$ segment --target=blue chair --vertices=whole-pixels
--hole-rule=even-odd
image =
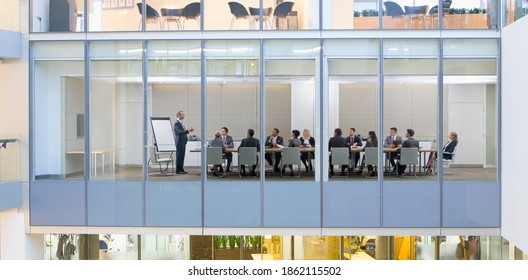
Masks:
[[[263,27],[265,29],[272,29],[271,24],[271,18],[273,9],[270,7],[266,8],[264,8],[262,13]],[[259,21],[260,17],[260,8],[257,8],[249,7],[249,12],[252,17],[253,17],[255,21]]]
[[[452,2],[451,0],[447,0],[442,2],[442,19],[444,28],[448,28],[448,24],[447,17],[451,8]],[[438,5],[436,5],[430,9],[428,13],[431,19],[431,27],[434,27],[435,18],[436,18],[436,22],[438,22],[439,12]]]

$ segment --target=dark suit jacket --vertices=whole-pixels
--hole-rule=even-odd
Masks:
[[[182,123],[178,120],[175,121],[174,128],[175,142],[176,146],[185,146],[187,142],[188,138],[187,139],[187,134],[189,134],[189,131],[183,127]]]
[[[277,144],[283,146],[284,146],[283,138],[281,136],[277,136],[276,143]],[[269,136],[266,138],[265,145],[266,147],[270,147],[273,146],[271,140]]]
[[[233,138],[231,136],[227,135],[226,134],[225,145],[226,143],[226,148],[233,148],[234,146]],[[222,141],[222,138],[219,139]]]
[[[331,137],[329,141],[329,146],[328,144],[329,151],[330,151],[332,147],[347,147],[349,146],[347,143],[345,138],[338,136],[334,137]]]
[[[349,136],[345,138],[348,145],[351,146],[355,143],[357,143],[357,146],[362,146],[362,142],[360,138],[360,137],[357,136],[357,135],[352,138],[353,137]]]
[[[419,141],[411,137],[405,140],[402,145],[402,148],[419,148]]]
[[[387,136],[384,142],[383,146],[385,147],[389,147],[392,143],[393,141],[391,136]],[[396,140],[400,142],[401,144],[402,142],[402,137],[397,135],[396,136]]]
[[[258,152],[259,150],[260,152],[260,144],[259,140],[253,137],[250,137],[242,139],[241,144],[240,143],[239,147],[256,147]]]
[[[452,159],[452,153],[453,153],[455,148],[457,145],[457,143],[453,141],[449,142],[443,147],[443,159]]]
[[[289,141],[288,147],[300,147],[302,143],[298,138],[294,138],[290,140]]]
[[[308,140],[311,146],[314,147],[315,145],[315,139],[312,137],[311,136]],[[303,145],[304,147],[304,141],[305,139],[301,137],[300,139],[302,147]]]

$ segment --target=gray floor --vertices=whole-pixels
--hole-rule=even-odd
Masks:
[[[496,172],[496,168],[476,168],[460,167],[458,168],[447,168],[443,171],[454,173],[450,175],[444,175],[443,180],[448,181],[496,181],[497,176]],[[115,173],[106,171],[104,175],[98,172],[97,176],[93,176],[92,180],[133,181],[142,181],[142,169],[139,167],[121,167],[116,169]],[[187,174],[182,175],[178,174],[167,176],[161,175],[158,168],[150,168],[148,174],[148,181],[174,181],[178,182],[191,181],[201,181],[201,173],[199,167],[186,167]],[[426,175],[423,171],[419,172],[417,168],[416,178],[409,173],[405,173],[401,178],[395,174],[384,172],[384,180],[389,181],[434,181],[438,180],[438,174]],[[309,174],[303,171],[300,177],[280,176],[282,175],[273,173],[269,167],[265,174],[265,180],[270,181],[315,181],[314,173]],[[223,178],[213,178],[209,172],[207,180],[224,181],[259,181],[260,177],[254,178],[249,177],[239,178],[238,171],[235,167],[231,173],[225,174]],[[365,168],[364,172],[365,176],[352,173],[345,177],[330,177],[329,181],[372,181],[377,179],[377,177],[371,177]],[[82,179],[82,176],[73,176],[67,178],[77,180]],[[336,168],[336,175],[340,175],[339,168]],[[285,175],[289,175],[289,170],[288,168]],[[294,174],[297,175],[297,169]]]

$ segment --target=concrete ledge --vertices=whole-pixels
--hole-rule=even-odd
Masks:
[[[0,182],[0,210],[3,210],[13,208],[18,208],[22,206],[22,182],[18,181],[14,182]]]

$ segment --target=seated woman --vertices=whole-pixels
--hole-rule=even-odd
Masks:
[[[310,132],[308,129],[304,129],[302,135],[303,133],[303,137],[300,138],[301,143],[301,147],[306,148],[310,148],[315,147],[315,140],[314,138],[310,136]],[[316,155],[312,152],[308,153],[301,153],[301,160],[305,167],[305,169],[307,173],[311,173],[313,169],[311,161],[315,156]]]
[[[378,147],[378,141],[376,133],[373,131],[369,131],[368,135],[368,139],[365,145],[365,147]],[[374,170],[372,165],[367,165],[367,168],[370,173],[371,176],[377,176],[376,172]],[[356,171],[356,174],[360,174],[364,171],[363,170],[365,163],[365,159],[363,158],[361,165],[358,171]]]
[[[448,141],[444,146],[442,150],[443,154],[443,159],[447,159],[448,160],[452,159],[452,157],[454,150],[458,143],[458,136],[456,132],[451,132],[448,137]],[[427,165],[423,168],[426,168],[426,174],[432,174],[432,167],[437,157],[437,155],[436,151],[434,151],[430,153],[429,159]]]

